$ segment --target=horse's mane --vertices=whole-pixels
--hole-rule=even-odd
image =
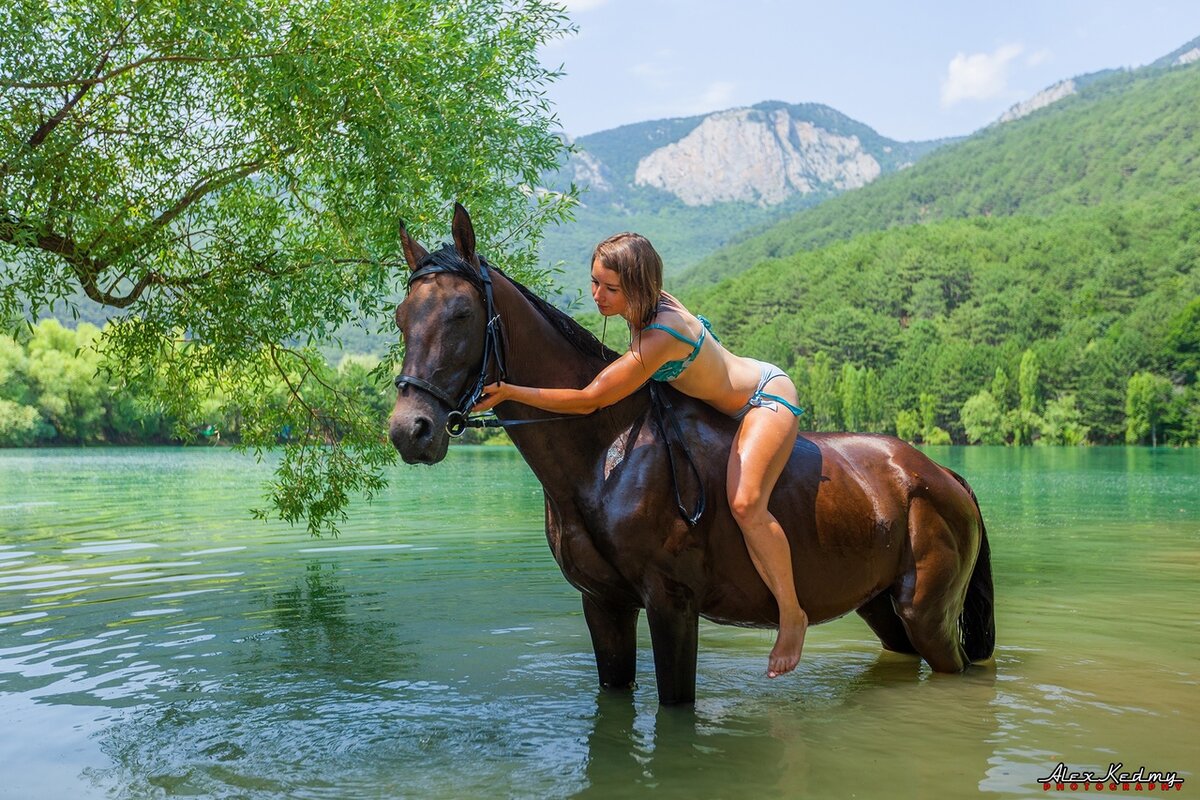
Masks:
[[[602,359],[606,363],[616,359],[618,354],[606,346],[589,331],[569,316],[493,265],[485,261],[488,268],[500,274],[517,288],[539,314],[579,352],[585,356]],[[437,251],[429,254],[421,260],[419,267],[436,266],[460,276],[469,281],[478,291],[483,292],[483,281],[478,271],[463,259],[452,245],[445,244]]]

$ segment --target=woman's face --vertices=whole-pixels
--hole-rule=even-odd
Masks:
[[[621,286],[619,273],[605,267],[600,261],[596,259],[593,263],[591,271],[591,286],[592,296],[600,313],[604,316],[624,315],[627,308],[627,301]]]

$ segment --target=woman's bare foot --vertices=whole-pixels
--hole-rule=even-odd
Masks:
[[[800,659],[808,624],[807,616],[801,610],[801,616],[797,622],[788,624],[781,623],[776,643],[769,656],[768,677],[774,679],[795,669]]]

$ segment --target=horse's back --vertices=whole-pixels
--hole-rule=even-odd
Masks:
[[[589,539],[633,587],[643,586],[657,574],[669,575],[696,590],[702,614],[717,621],[745,625],[773,625],[778,613],[774,599],[754,568],[741,533],[729,510],[725,487],[728,456],[736,423],[707,407],[681,398],[678,405],[690,451],[704,486],[707,508],[698,526],[689,530],[676,509],[675,484],[686,507],[692,508],[697,488],[681,452],[675,452],[676,474],[672,478],[661,433],[646,419],[639,420],[619,435],[576,500],[591,509],[583,515],[591,519]],[[865,434],[806,433],[798,437],[787,466],[774,491],[769,506],[789,537],[799,597],[812,622],[819,622],[848,613],[893,584],[912,561],[907,515],[913,498],[925,492],[953,497],[950,506],[971,500],[950,474],[910,445],[894,437]]]

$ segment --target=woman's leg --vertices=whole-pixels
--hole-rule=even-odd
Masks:
[[[800,658],[808,622],[806,613],[800,608],[795,589],[790,548],[782,528],[767,508],[770,495],[792,451],[798,430],[798,421],[792,413],[776,404],[776,408],[753,408],[746,414],[734,439],[727,470],[727,489],[731,510],[743,533],[754,565],[775,598],[779,609],[780,622],[777,640],[769,658],[768,677],[776,677],[794,669]],[[777,380],[772,390],[795,403],[795,388],[788,382]]]

